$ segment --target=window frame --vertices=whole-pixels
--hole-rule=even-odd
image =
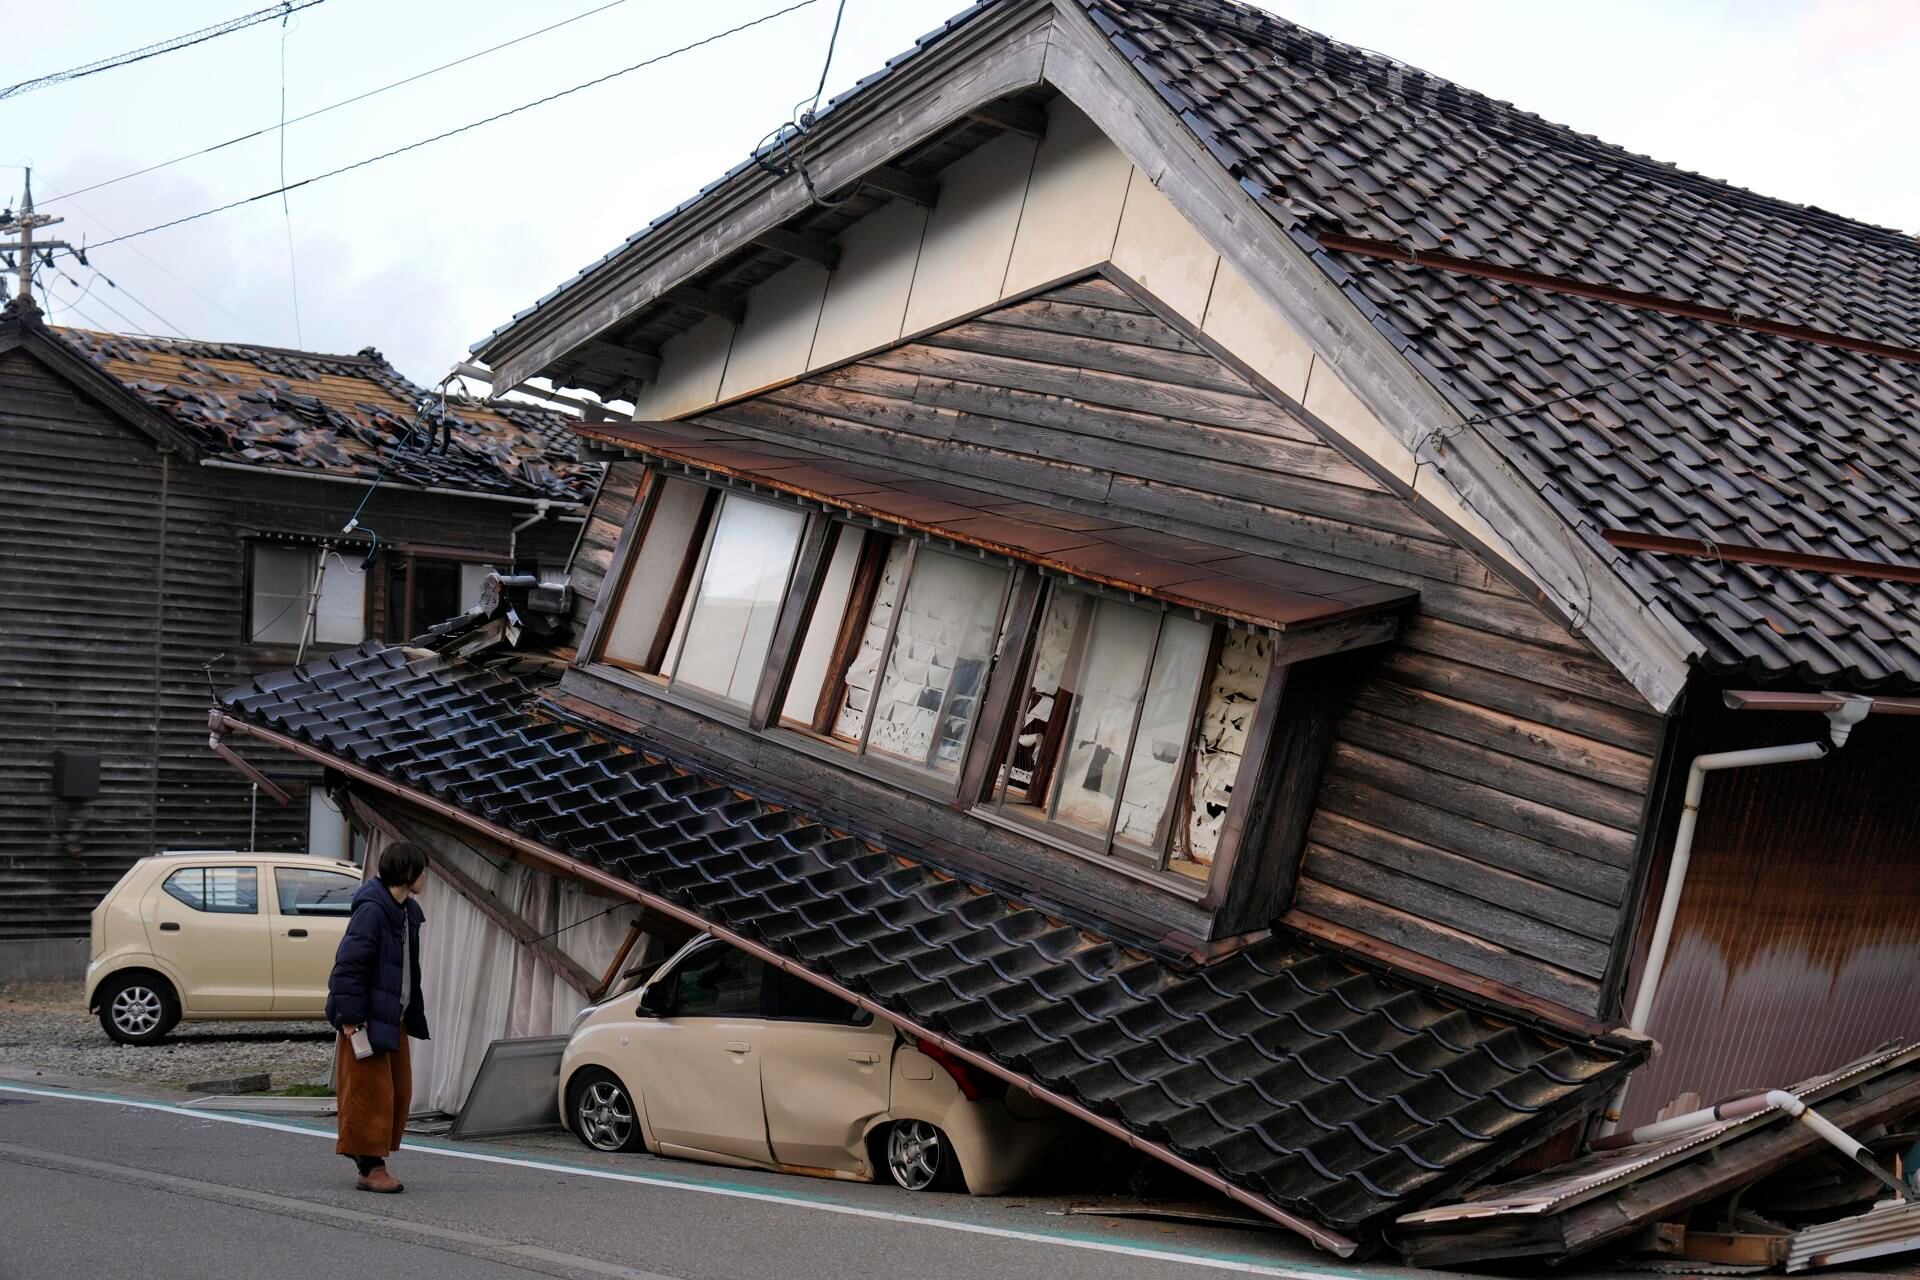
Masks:
[[[452,562],[459,566],[491,566],[496,572],[512,572],[505,557],[468,549],[401,543],[391,549],[386,579],[388,606],[384,611],[381,632],[390,644],[413,638],[421,632],[413,616],[415,603],[415,571],[418,561]],[[403,606],[397,615],[391,604],[397,594]],[[397,578],[398,592],[393,590]],[[427,626],[445,619],[436,619]]]
[[[310,583],[314,559],[333,551],[345,558],[361,550],[356,543],[344,547],[295,535],[275,535],[261,533],[242,537],[242,561],[239,642],[258,649],[292,652],[300,647],[300,640],[256,639],[255,595],[259,577],[255,554],[262,548],[300,552],[309,559],[302,580]],[[307,642],[308,651],[330,651],[355,646],[376,634],[374,611],[376,574],[364,571],[361,576],[360,638],[353,641],[322,640],[318,638],[317,614],[314,637]],[[305,586],[293,599],[300,600],[307,594]],[[281,614],[271,620],[277,622]]]
[[[1006,799],[1006,788],[998,774],[1009,761],[1019,726],[1017,706],[1005,708],[995,749],[987,763],[985,784],[973,809],[975,815],[1111,867],[1198,898],[1208,893],[1222,861],[1218,849],[1205,877],[1188,876],[1171,869],[1172,821],[1182,791],[1189,787],[1196,758],[1195,739],[1230,626],[1223,619],[1163,602],[1125,597],[1087,585],[1054,579],[1037,604],[1034,615],[1035,631],[1024,646],[1014,689],[1014,702],[1028,688],[1040,654],[1037,631],[1060,592],[1070,591],[1090,597],[1096,607],[1105,598],[1155,614],[1155,631],[1144,660],[1141,698],[1133,713],[1124,750],[1118,754],[1125,767],[1130,765],[1147,707],[1146,694],[1170,617],[1186,614],[1209,627],[1206,655],[1186,712],[1182,754],[1169,794],[1169,807],[1161,818],[1149,867],[1139,849],[1119,844],[1117,830],[1131,768],[1123,773],[1115,790],[1104,837],[1097,841],[1080,830],[1057,820],[1065,755],[1054,761],[1046,790],[1045,817],[1037,820],[1018,812]],[[1084,647],[1093,640],[1091,619],[1083,639],[1077,637],[1078,661],[1084,662]],[[1246,802],[1236,786],[1232,807],[1237,808]],[[1282,667],[1277,663],[1268,670],[1267,681],[1273,680]]]
[[[274,865],[270,868],[273,888],[273,914],[289,918],[302,918],[346,920],[352,915],[352,897],[364,882],[343,871],[334,871],[309,867],[291,867]],[[296,876],[329,877],[346,881],[349,888],[344,910],[301,910],[297,890],[293,895],[293,904],[290,909],[283,901],[281,882],[283,875],[289,878],[289,889],[297,883]]]
[[[258,867],[253,864],[197,864],[173,868],[163,879],[160,886],[164,894],[188,909],[211,915],[262,916],[259,891],[260,876]],[[254,889],[253,905],[249,908],[211,906],[205,878],[214,871],[233,871],[240,882],[244,883],[244,877],[251,875]],[[195,902],[182,895],[184,891],[175,889],[174,883],[180,876],[189,871],[198,872],[201,877],[200,901]]]
[[[916,559],[922,542],[947,550],[940,536],[810,503],[757,486],[657,464],[648,464],[616,544],[602,591],[588,622],[576,663],[602,680],[784,745],[817,761],[911,794],[952,811],[1211,910],[1222,907],[1242,848],[1261,839],[1245,827],[1259,779],[1277,750],[1275,716],[1292,660],[1275,651],[1257,697],[1214,857],[1203,877],[1172,870],[1170,819],[1150,866],[1135,849],[1113,843],[1122,794],[1117,793],[1104,848],[1072,835],[1069,828],[1008,815],[994,794],[1002,759],[1017,725],[1018,703],[1035,659],[1037,633],[1055,591],[1072,590],[1154,611],[1160,618],[1146,669],[1150,676],[1167,615],[1184,614],[1212,628],[1201,680],[1188,711],[1185,752],[1173,785],[1175,797],[1190,785],[1195,758],[1194,738],[1228,634],[1246,627],[1228,618],[1051,571],[1039,564],[952,543],[953,553],[1005,564],[1009,569],[995,622],[996,645],[979,692],[976,712],[953,779],[848,748],[846,742],[781,719],[802,641],[830,562],[834,536],[846,528],[909,541]],[[687,555],[660,627],[670,647],[673,622],[697,579],[722,499],[728,493],[806,513],[755,697],[747,707],[683,687],[605,651],[662,493],[671,480],[706,488],[699,553]],[[1129,755],[1146,709],[1144,695],[1129,732]],[[897,632],[897,609],[879,669],[882,675]],[[901,585],[902,601],[911,582],[911,559]],[[862,746],[871,734],[871,715],[862,728]]]
[[[781,717],[798,653],[797,645],[788,652],[765,719],[754,727],[817,748],[808,754],[836,761],[856,772],[949,803],[962,794],[974,752],[981,740],[992,682],[1003,664],[995,660],[1021,584],[1020,565],[1003,557],[976,557],[1002,566],[1005,573],[991,627],[995,639],[976,697],[977,705],[950,778],[930,767],[939,745],[938,725],[951,704],[952,686],[945,691],[935,718],[935,729],[923,767],[868,752],[879,693],[899,636],[899,626],[920,552],[931,540],[908,531],[893,532],[846,519],[830,519],[821,561],[807,587],[808,598],[796,621],[796,642],[811,622],[824,569],[834,538],[851,529],[880,541],[862,545],[862,558],[877,544],[875,580],[862,600],[850,594],[840,636],[858,636],[862,624],[850,625],[846,620],[869,613],[883,582],[884,564],[893,540],[905,541],[908,551],[901,571],[899,592],[876,663],[874,687],[856,744],[817,728],[819,715],[804,728]],[[859,650],[837,643],[827,668],[818,705],[839,702],[847,685],[845,676]],[[935,547],[935,553],[975,558]]]

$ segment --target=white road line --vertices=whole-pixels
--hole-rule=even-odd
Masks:
[[[1028,1231],[862,1207],[803,1195],[760,1191],[741,1187],[633,1173],[428,1144],[409,1138],[407,1148],[411,1152],[700,1194],[746,1200],[917,1227],[929,1227],[1001,1239],[1105,1253],[1288,1280],[1327,1280],[1331,1277],[1362,1277],[1365,1270],[1269,1266],[1234,1257],[1170,1251],[1066,1235]],[[67,1101],[119,1106],[179,1116],[206,1123],[223,1123],[309,1137],[334,1138],[330,1130],[118,1096],[0,1084],[0,1092]]]

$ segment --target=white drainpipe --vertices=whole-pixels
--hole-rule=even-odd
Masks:
[[[517,540],[519,533],[544,521],[547,517],[551,503],[547,498],[536,501],[534,513],[511,527],[509,543],[509,563],[505,567],[508,573],[513,572],[513,566],[517,559]]]
[[[1683,810],[1670,860],[1647,964],[1628,1023],[1629,1030],[1645,1034],[1663,975],[1673,927],[1684,889],[1707,773],[1716,771],[1823,759],[1830,749],[1827,743],[1818,740],[1770,747],[1700,755],[1693,760],[1689,773]],[[1844,747],[1851,730],[1873,708],[1871,698],[1851,698],[1828,712],[1833,747]],[[1603,1137],[1613,1135],[1618,1127],[1631,1077],[1615,1094],[1600,1132]]]

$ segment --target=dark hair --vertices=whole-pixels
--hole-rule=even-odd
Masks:
[[[380,855],[377,877],[388,886],[411,885],[424,873],[428,865],[427,853],[419,846],[410,842],[400,841],[387,846]]]

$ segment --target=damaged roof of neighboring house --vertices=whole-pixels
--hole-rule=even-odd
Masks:
[[[518,654],[503,661],[455,642],[481,622],[471,616],[434,641],[441,648],[362,646],[223,694],[221,727],[246,731],[374,782],[615,876],[749,944],[763,946],[923,1034],[935,1035],[1019,1079],[1343,1253],[1371,1243],[1390,1218],[1479,1179],[1605,1096],[1644,1055],[1645,1043],[1567,1036],[1359,963],[1299,934],[1280,933],[1203,968],[1158,959],[834,830],[802,812],[561,719]]]
[[[1920,245],[1912,237],[1758,195],[1632,154],[1419,71],[1226,0],[1081,0],[1096,23],[1196,136],[1459,411],[1473,429],[1494,435],[1523,473],[1646,600],[1664,605],[1689,628],[1714,668],[1867,688],[1920,686],[1920,437]]]
[[[448,447],[440,453],[423,431],[415,448],[396,449],[414,423],[419,403],[433,401],[426,420],[438,421],[437,396],[410,382],[371,348],[349,357],[261,346],[131,336],[68,328],[47,330],[175,424],[206,457],[290,472],[372,480],[386,468],[384,483],[583,503],[591,499],[597,469],[579,461],[565,414],[514,404],[447,401]]]

